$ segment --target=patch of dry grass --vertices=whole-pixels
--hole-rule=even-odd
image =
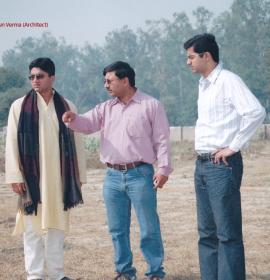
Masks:
[[[158,193],[158,205],[166,255],[164,265],[167,272],[167,280],[199,280],[199,272],[197,252],[197,234],[195,197],[193,185],[194,156],[192,143],[173,144],[173,162],[176,167],[166,187]],[[74,210],[72,215],[71,232],[66,238],[65,253],[66,274],[77,280],[81,279],[88,280],[106,280],[111,279],[114,272],[112,243],[108,233],[104,206],[102,196],[102,186],[104,174],[104,169],[89,169],[88,174],[88,184],[83,187],[83,191],[85,204]],[[270,174],[269,170],[270,162],[270,147],[269,142],[260,142],[252,144],[244,155],[244,177],[242,185],[242,197],[244,234],[246,257],[247,279],[254,279],[263,280],[270,279]],[[12,280],[25,279],[23,260],[23,254],[22,237],[10,237],[15,222],[16,196],[10,191],[9,187],[3,184],[3,175],[0,175],[0,280],[8,279]],[[138,270],[139,280],[143,279],[146,266],[139,248],[139,228],[133,212],[131,231],[131,238],[134,257],[134,263]],[[92,163],[97,159],[93,159],[88,162]]]

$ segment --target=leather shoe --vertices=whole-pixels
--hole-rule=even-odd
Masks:
[[[135,275],[134,276],[130,276],[126,274],[118,273],[117,273],[115,277],[114,276],[113,280],[135,280],[137,279]]]

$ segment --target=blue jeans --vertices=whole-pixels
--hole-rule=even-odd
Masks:
[[[156,192],[153,188],[153,177],[154,171],[152,165],[148,164],[144,164],[126,171],[120,171],[110,168],[107,169],[104,185],[103,192],[107,213],[108,224],[114,247],[114,251],[115,267],[117,272],[132,276],[136,275],[136,270],[132,264],[133,260],[130,244],[130,234],[131,204],[134,207],[140,228],[140,247],[144,257],[148,265],[148,269],[145,275],[150,276],[154,275],[162,278],[165,274],[162,265],[164,257],[164,253],[157,210]]]
[[[228,158],[228,166],[223,163],[215,164],[209,160],[204,161],[196,160],[195,179],[195,185],[197,205],[197,216],[199,236],[199,256],[201,276],[202,280],[245,280],[245,266],[244,249],[242,235],[242,224],[241,205],[240,188],[243,171],[243,164],[240,152]]]

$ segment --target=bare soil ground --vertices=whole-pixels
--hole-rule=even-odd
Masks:
[[[175,170],[166,186],[158,192],[158,205],[166,255],[164,265],[166,269],[168,280],[199,280],[199,274],[197,248],[197,235],[195,197],[193,185],[194,160],[192,144],[185,143],[181,145],[174,145],[173,149]],[[71,230],[66,239],[65,252],[65,262],[67,275],[77,280],[83,279],[88,280],[105,280],[112,279],[114,269],[113,264],[113,255],[111,239],[108,233],[102,194],[102,186],[104,174],[104,169],[88,169],[88,184],[83,187],[83,191],[85,204],[75,209],[72,214]],[[246,260],[247,279],[257,279],[266,280],[270,278],[270,141],[253,143],[244,154],[244,176],[241,190],[242,194],[243,224]],[[16,196],[4,182],[4,175],[0,174],[0,280],[14,280],[25,279],[22,237],[12,237],[11,233],[13,229],[15,220]],[[131,232],[131,237],[134,256],[134,263],[138,271],[138,280],[143,279],[146,266],[139,248],[139,228],[133,213]]]

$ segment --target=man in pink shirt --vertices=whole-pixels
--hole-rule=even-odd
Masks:
[[[112,237],[115,253],[115,260],[116,276],[112,279],[125,279],[132,280],[136,279],[136,270],[132,264],[132,254],[130,246],[130,222],[131,204],[134,207],[140,227],[140,246],[145,259],[148,264],[146,275],[149,279],[156,280],[164,278],[165,273],[162,265],[164,253],[157,210],[156,190],[164,186],[172,169],[170,159],[169,134],[169,126],[165,112],[160,102],[152,97],[138,90],[135,86],[135,71],[125,62],[117,61],[103,69],[104,81],[104,86],[113,98],[103,103],[99,104],[93,109],[82,115],[77,115],[70,111],[63,114],[63,121],[73,130],[87,134],[99,131],[101,132],[101,140],[100,158],[108,167],[104,183],[103,194],[106,207],[109,230]],[[152,164],[157,161],[157,171],[155,174]]]

